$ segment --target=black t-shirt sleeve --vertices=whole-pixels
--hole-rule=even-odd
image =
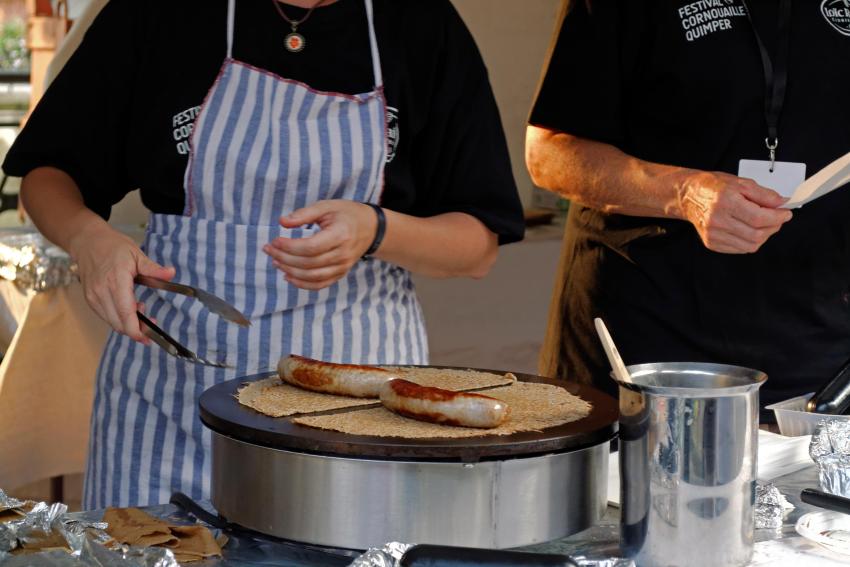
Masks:
[[[620,146],[624,138],[624,116],[628,98],[628,88],[635,73],[642,48],[642,13],[640,0],[562,0],[561,12],[538,91],[529,118],[530,124]]]
[[[78,185],[88,207],[107,219],[112,206],[134,187],[127,170],[126,150],[128,137],[127,118],[132,101],[134,77],[138,60],[135,38],[138,32],[134,27],[133,0],[111,0],[91,25],[79,47],[47,90],[9,151],[3,164],[3,170],[9,175],[22,177],[35,168],[46,166],[58,168],[69,174]]]
[[[524,221],[502,125],[485,66],[472,37],[459,15],[449,2],[445,2],[445,34],[442,53],[434,67],[434,82],[426,118],[411,147],[412,174],[417,186],[417,202],[414,214],[425,216],[447,212],[465,212],[477,218],[499,237],[499,243],[504,244],[521,240],[524,234]]]

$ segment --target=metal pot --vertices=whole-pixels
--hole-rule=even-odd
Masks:
[[[741,367],[699,363],[660,363],[630,366],[631,383],[620,382],[620,463],[622,512],[621,519],[621,543],[624,553],[643,567],[747,565],[753,551],[753,511],[757,467],[758,389],[768,377],[762,372]]]

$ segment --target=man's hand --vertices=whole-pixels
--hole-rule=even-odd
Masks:
[[[693,224],[706,247],[716,252],[741,254],[755,252],[793,216],[789,210],[777,208],[788,200],[772,190],[761,186],[751,180],[720,172],[694,172],[685,176],[678,188],[678,203],[685,218]]]

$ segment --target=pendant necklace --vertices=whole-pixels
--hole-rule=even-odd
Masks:
[[[306,40],[303,35],[297,32],[297,28],[307,20],[315,9],[326,0],[317,0],[309,9],[303,18],[299,20],[293,20],[287,16],[281,7],[278,0],[271,0],[280,15],[291,27],[291,31],[284,39],[286,49],[291,52],[296,53],[302,51],[306,45]]]

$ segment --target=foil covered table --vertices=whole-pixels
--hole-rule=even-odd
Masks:
[[[813,465],[798,472],[776,479],[775,484],[795,508],[785,519],[781,528],[777,530],[756,530],[756,551],[752,565],[803,565],[814,567],[846,564],[848,558],[833,554],[804,539],[797,534],[794,527],[798,518],[804,514],[818,509],[800,501],[800,490],[819,486],[817,468]],[[291,565],[297,567],[325,566],[334,567],[349,564],[354,558],[334,557],[284,542],[265,541],[232,534],[230,540],[223,550],[223,558],[198,563],[199,567],[267,567],[273,565]],[[619,509],[610,506],[603,520],[592,528],[568,538],[526,547],[521,550],[542,553],[556,553],[584,557],[590,560],[602,560],[619,555]],[[145,508],[148,513],[163,517],[181,516],[182,512],[170,505]],[[93,522],[99,519],[99,512],[85,512],[79,514],[80,518]]]

